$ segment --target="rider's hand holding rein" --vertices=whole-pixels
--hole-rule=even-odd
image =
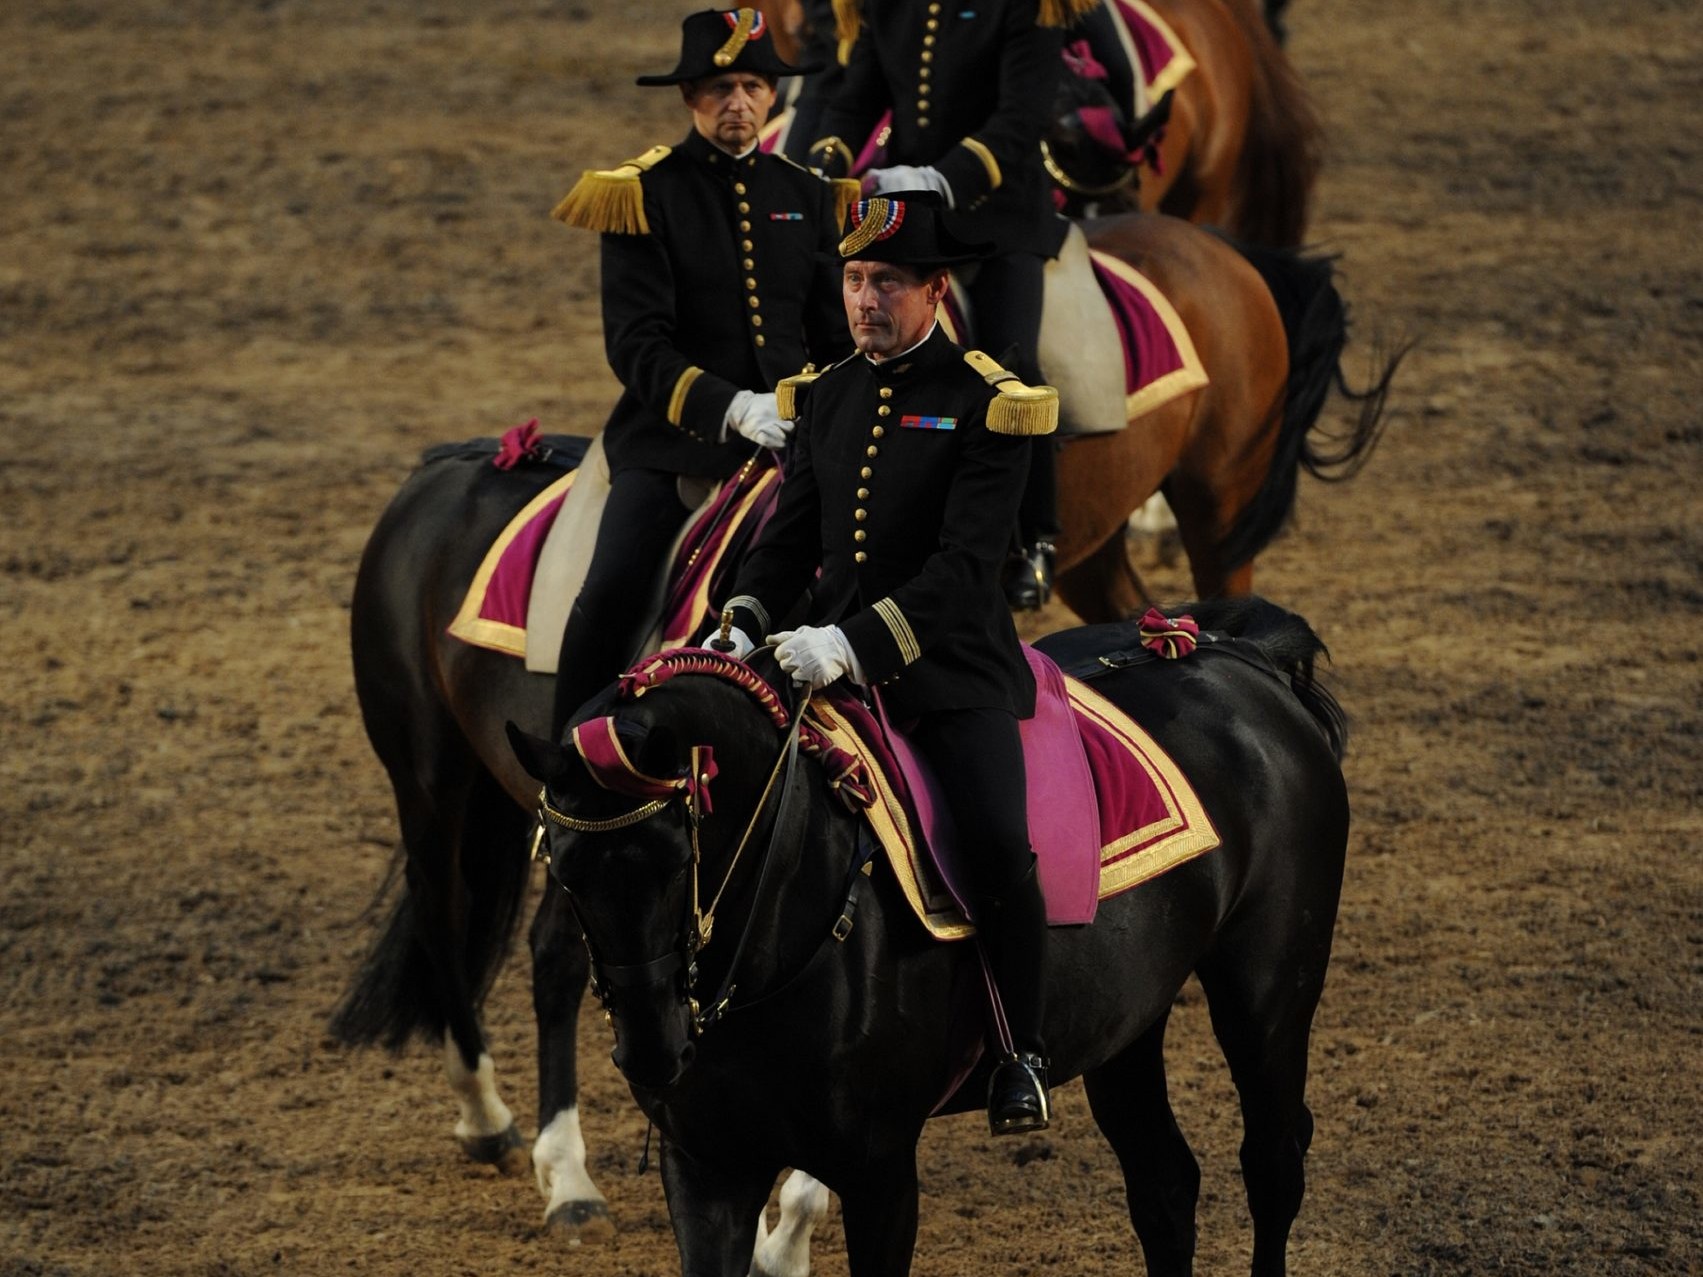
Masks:
[[[776,394],[769,392],[760,393],[742,389],[735,394],[727,410],[724,422],[724,435],[730,429],[763,447],[775,450],[784,447],[795,423],[781,417],[778,411]]]
[[[782,670],[792,676],[795,682],[806,684],[814,691],[848,675],[857,683],[867,683],[867,677],[844,632],[837,625],[807,626],[770,635],[767,641],[775,645],[775,656]]]

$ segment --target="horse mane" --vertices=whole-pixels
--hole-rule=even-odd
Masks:
[[[617,696],[626,699],[638,699],[648,691],[681,675],[704,675],[735,686],[755,700],[778,729],[787,729],[792,716],[773,687],[745,662],[709,648],[683,647],[657,653],[642,659],[621,675],[617,682]]]
[[[1173,614],[1192,614],[1202,630],[1221,632],[1254,644],[1289,681],[1293,693],[1322,730],[1338,763],[1345,755],[1349,731],[1347,716],[1333,694],[1318,679],[1315,666],[1320,656],[1329,661],[1329,650],[1304,618],[1258,596],[1207,600],[1169,610]]]

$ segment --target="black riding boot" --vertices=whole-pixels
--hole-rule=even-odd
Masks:
[[[1058,534],[1057,483],[1057,445],[1050,435],[1032,440],[1030,465],[1019,512],[1020,550],[1008,559],[1002,582],[1008,605],[1017,610],[1038,610],[1051,599],[1055,561],[1055,540]]]
[[[635,642],[625,626],[602,623],[587,614],[576,601],[565,625],[554,689],[550,738],[558,743],[575,711],[619,674],[630,656]]]
[[[1046,916],[1035,868],[1031,866],[1024,876],[998,896],[983,898],[975,920],[1006,1014],[1013,1050],[1001,1053],[990,1082],[988,1102],[990,1128],[993,1134],[1013,1134],[1046,1129],[1050,1122],[1046,1059],[1042,1036],[1045,995]]]

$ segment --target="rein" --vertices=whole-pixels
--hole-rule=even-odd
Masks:
[[[699,827],[707,804],[702,790],[687,785],[618,816],[595,820],[574,816],[551,805],[542,786],[538,798],[538,835],[534,841],[534,857],[544,861],[578,915],[571,892],[558,876],[542,835],[546,822],[581,833],[603,833],[631,827],[659,814],[677,798],[681,798],[692,851],[691,919],[680,948],[642,964],[616,965],[599,962],[581,919],[593,968],[593,990],[607,1012],[612,1008],[603,987],[644,987],[658,983],[685,969],[684,994],[697,1035],[716,1022],[726,1010],[737,987],[737,975],[770,878],[794,786],[802,712],[795,715],[784,742],[707,911],[701,909]],[[767,845],[762,856],[752,904],[720,988],[703,1009],[693,994],[697,977],[696,955],[709,944],[714,930],[715,914],[779,779],[781,794]],[[699,775],[699,747],[693,747],[692,774]],[[849,933],[849,912],[841,916]]]

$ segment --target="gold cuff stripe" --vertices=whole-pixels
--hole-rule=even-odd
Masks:
[[[976,138],[966,137],[959,144],[971,152],[982,164],[989,178],[990,190],[997,190],[1002,185],[1002,173],[996,158],[990,148]]]
[[[754,9],[741,7],[735,10],[737,16],[733,33],[729,38],[714,54],[712,60],[717,67],[727,67],[738,57],[748,42],[758,15]]]
[[[907,665],[919,659],[921,652],[913,631],[896,603],[889,597],[884,597],[874,605],[875,610],[887,626],[895,639],[902,662]]]
[[[696,366],[689,366],[677,379],[670,398],[666,416],[669,423],[675,426],[681,426],[686,397],[691,386],[704,370]]]

